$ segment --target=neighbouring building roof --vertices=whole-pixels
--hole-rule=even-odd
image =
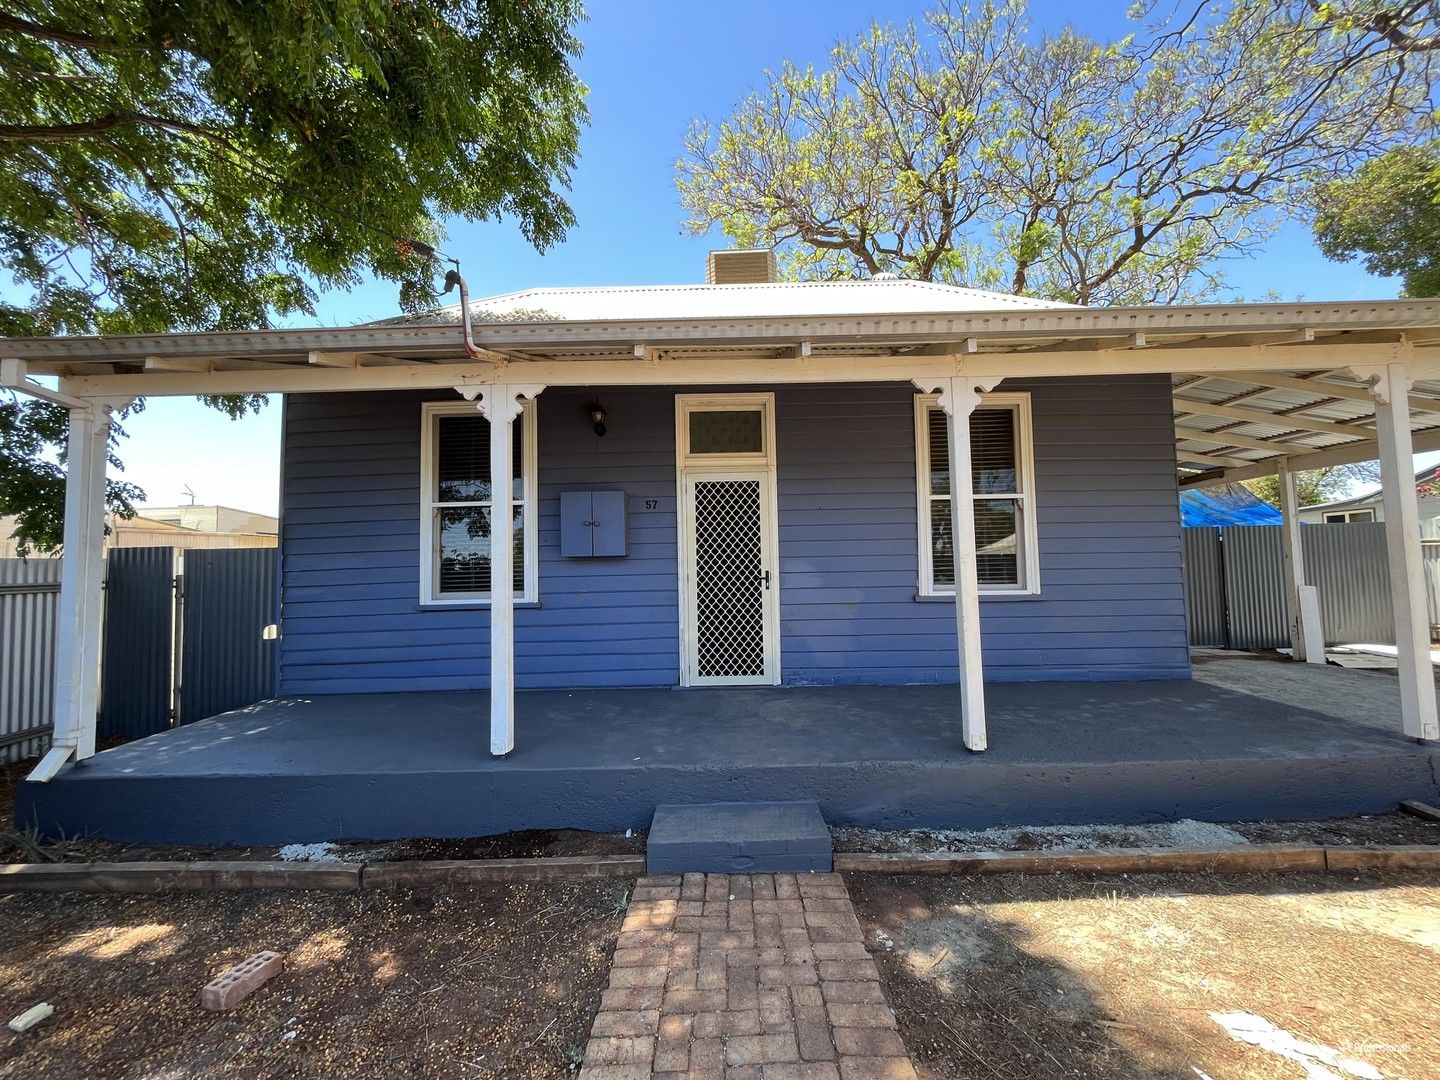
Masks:
[[[487,322],[541,321],[550,322],[591,322],[612,320],[733,318],[790,316],[800,318],[853,315],[914,314],[937,312],[993,312],[1046,309],[1072,309],[1075,305],[929,282],[897,278],[847,281],[710,285],[673,285],[533,288],[470,301],[472,320]],[[440,325],[460,322],[460,305],[454,305],[368,325]]]
[[[1261,499],[1238,482],[1202,489],[1185,489],[1180,492],[1181,525],[1188,526],[1279,525],[1283,519],[1279,509]]]
[[[169,506],[146,505],[136,509],[140,517],[135,520],[147,519],[192,531],[220,534],[227,533],[272,533],[278,531],[279,519],[273,516],[217,504],[182,504]]]
[[[1304,507],[1304,511],[1330,511],[1373,506],[1382,502],[1382,493],[1380,488],[1360,495]],[[1440,466],[1432,466],[1418,471],[1415,475],[1415,483],[1421,497],[1431,497],[1440,492]]]
[[[278,540],[278,519],[267,519],[276,523],[276,529],[207,531],[145,516],[142,512],[128,519],[107,512],[104,546],[108,548],[152,547],[199,548],[233,548],[276,547]],[[18,522],[14,516],[0,517],[0,558],[18,557],[20,544],[15,535]]]

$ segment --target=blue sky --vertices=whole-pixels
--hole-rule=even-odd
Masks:
[[[541,256],[507,223],[453,223],[444,249],[459,258],[473,297],[540,285],[696,282],[703,280],[705,252],[724,243],[719,237],[684,237],[672,170],[689,122],[698,116],[719,120],[782,59],[823,64],[834,40],[860,32],[872,21],[900,21],[920,15],[928,5],[910,0],[793,0],[783,3],[740,0],[716,7],[652,0],[591,0],[589,21],[579,31],[585,47],[577,68],[590,89],[591,126],[584,132],[571,200],[580,222],[564,243]],[[192,400],[152,399],[146,412],[132,418],[121,454],[127,465],[126,477],[146,490],[152,506],[180,502],[186,484],[204,501],[273,513],[277,500],[280,410],[277,399],[260,415],[234,423]],[[1398,282],[1369,276],[1357,266],[1330,263],[1321,257],[1303,226],[1291,226],[1252,259],[1229,264],[1225,276],[1238,297],[1257,298],[1274,291],[1285,299],[1355,299],[1396,296]],[[1091,36],[1115,38],[1131,30],[1123,4],[1081,5],[1048,1],[1032,4],[1031,21],[1037,29],[1058,30],[1069,21]],[[387,282],[369,282],[351,292],[322,297],[315,322],[342,325],[383,317],[397,310],[395,287]]]

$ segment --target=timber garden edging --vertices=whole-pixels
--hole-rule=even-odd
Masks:
[[[646,872],[643,855],[464,860],[422,860],[373,863],[249,861],[34,863],[0,865],[0,893],[37,892],[110,892],[223,891],[269,889],[355,891],[366,889],[466,884],[488,881],[538,881],[604,877],[640,877]],[[1145,873],[1346,872],[1395,869],[1440,870],[1440,845],[1327,846],[1304,844],[1257,844],[1231,847],[1183,850],[1148,848],[1072,851],[895,853],[836,853],[834,861],[836,872],[956,875],[1010,873]]]

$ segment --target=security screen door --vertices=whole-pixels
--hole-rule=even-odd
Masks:
[[[779,682],[775,491],[768,419],[769,401],[755,402],[755,397],[717,395],[680,401],[681,563],[684,651],[681,682],[685,685],[773,685]]]

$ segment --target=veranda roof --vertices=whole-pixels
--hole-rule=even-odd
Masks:
[[[544,380],[563,368],[572,380],[615,381],[620,366],[647,363],[652,377],[683,383],[701,366],[731,365],[734,382],[759,381],[784,369],[790,381],[854,380],[873,367],[875,380],[903,377],[908,363],[979,377],[1048,377],[1171,373],[1178,477],[1183,486],[1202,486],[1267,474],[1282,457],[1303,469],[1375,456],[1374,398],[1353,367],[1407,360],[1417,376],[1409,404],[1416,451],[1440,449],[1440,300],[1390,300],[1279,304],[1220,304],[1160,307],[1083,307],[902,279],[849,282],[558,288],[531,289],[471,302],[479,358],[465,353],[456,306],[360,326],[130,336],[0,339],[8,383],[40,374],[63,376],[77,394],[156,394],[312,391],[436,386],[494,377],[493,366],[505,365],[507,378]]]

